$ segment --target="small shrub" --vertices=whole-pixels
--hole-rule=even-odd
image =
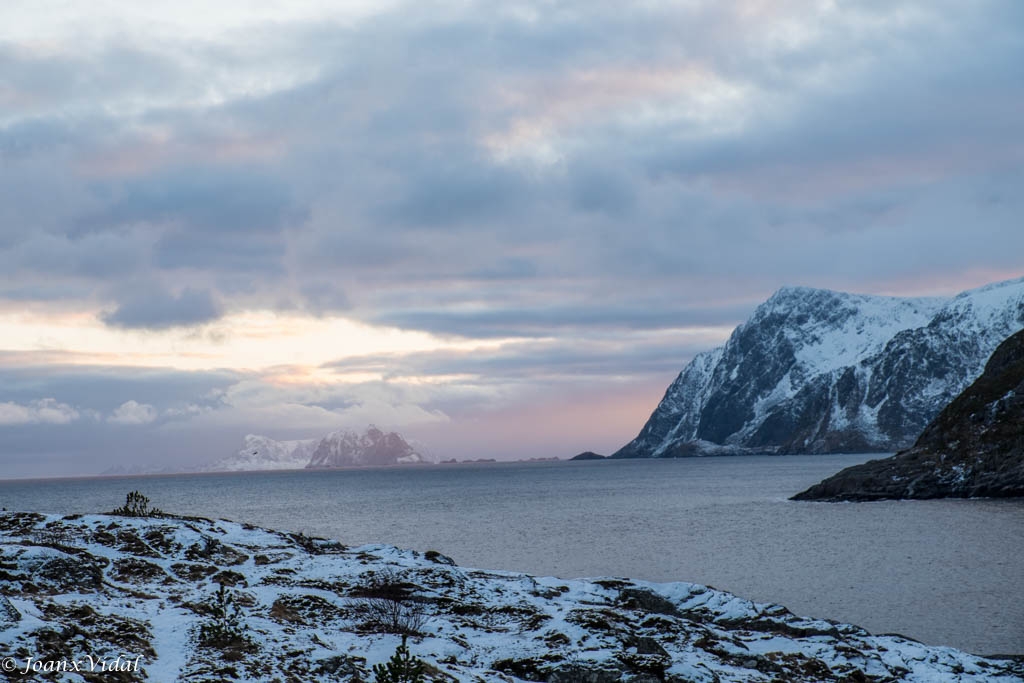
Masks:
[[[149,498],[137,491],[133,491],[127,494],[125,505],[112,511],[110,514],[117,515],[135,517],[160,517],[166,514],[156,508],[150,508],[150,503]]]
[[[410,635],[419,634],[428,620],[421,602],[403,602],[390,598],[365,598],[360,600],[357,607],[364,620],[364,627],[376,632]]]
[[[251,643],[246,635],[240,607],[234,601],[223,582],[219,587],[213,602],[210,606],[210,617],[208,621],[200,626],[198,642],[200,646],[210,648],[243,650],[251,648]]]
[[[425,663],[418,658],[411,655],[407,646],[407,636],[403,635],[401,644],[397,648],[394,654],[386,664],[377,664],[372,668],[375,675],[375,683],[426,683],[425,672]]]
[[[418,635],[428,620],[424,603],[411,594],[413,585],[403,581],[398,573],[390,569],[385,569],[372,574],[366,583],[353,589],[351,594],[359,598],[355,604],[356,609],[363,620],[363,628],[376,632],[404,635]]]

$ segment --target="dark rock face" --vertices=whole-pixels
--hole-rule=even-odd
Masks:
[[[820,453],[894,451],[909,447],[931,419],[980,373],[986,360],[1003,338],[1024,327],[1024,278],[965,292],[952,299],[908,299],[857,295],[803,288],[783,288],[757,309],[748,321],[736,328],[725,346],[696,356],[677,377],[637,437],[610,457],[672,457],[732,453]]]
[[[926,427],[913,448],[886,459],[876,460],[848,468],[795,496],[794,500],[854,501],[884,499],[956,497],[1024,497],[1024,330],[1009,338],[996,349],[980,377],[953,401]]]

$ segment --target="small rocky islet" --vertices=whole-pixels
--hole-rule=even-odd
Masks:
[[[755,603],[705,586],[687,583],[656,584],[617,578],[566,580],[508,572],[462,568],[438,551],[417,552],[379,544],[348,548],[341,543],[230,522],[172,516],[76,515],[0,512],[0,642],[19,670],[1,672],[8,680],[85,681],[370,681],[406,638],[409,653],[423,663],[426,681],[530,681],[607,683],[906,681],[1018,682],[1024,679],[1024,662],[976,656],[947,647],[928,646],[897,635],[872,635],[857,626],[795,616],[781,606]],[[31,661],[90,661],[138,660],[138,668],[102,673],[19,673]]]

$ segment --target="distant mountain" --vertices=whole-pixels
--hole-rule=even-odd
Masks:
[[[407,443],[401,436],[394,432],[385,433],[371,425],[362,434],[348,430],[335,431],[320,438],[300,440],[279,441],[263,436],[248,434],[245,438],[243,447],[233,455],[221,459],[203,469],[203,471],[255,471],[401,464],[427,462],[432,461]]]
[[[264,436],[250,434],[245,436],[243,447],[236,453],[217,461],[205,469],[209,471],[247,471],[301,469],[306,467],[320,439],[277,441]]]
[[[750,319],[736,328],[725,346],[697,355],[675,380],[637,437],[610,457],[673,457],[719,453],[810,453],[895,451],[910,446],[930,420],[977,376],[998,343],[1024,326],[1024,277],[964,292],[951,299],[867,296],[806,288],[784,287],[756,309]]]
[[[418,452],[398,434],[394,432],[386,433],[371,425],[362,435],[352,431],[339,431],[331,433],[320,440],[313,451],[306,467],[311,469],[362,466],[408,464],[429,462],[426,458]]]
[[[987,364],[983,374],[940,413],[928,426],[912,448],[887,459],[875,460],[848,468],[795,496],[793,500],[818,500],[843,501],[913,498],[966,497],[1024,497],[1024,330],[1009,338],[998,347]]]

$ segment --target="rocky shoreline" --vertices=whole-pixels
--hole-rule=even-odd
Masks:
[[[888,458],[871,461],[846,469],[794,496],[792,500],[863,501],[886,499],[911,499],[994,497],[1024,497],[1024,330],[1003,341],[989,359],[981,376],[948,405],[925,429],[913,447]]]
[[[78,515],[64,516],[4,512],[0,518],[0,642],[19,670],[31,662],[138,662],[137,669],[107,670],[101,680],[134,681],[374,681],[373,666],[386,662],[407,635],[409,651],[424,663],[430,681],[740,682],[803,681],[1023,681],[1024,664],[1016,660],[979,657],[950,648],[928,646],[896,635],[875,636],[855,626],[794,616],[781,606],[754,603],[724,592],[690,583],[655,584],[616,578],[567,580],[462,568],[438,552],[421,553],[378,544],[349,548],[340,543],[231,522],[167,516]],[[10,672],[0,671],[8,680],[100,680],[100,674]]]

